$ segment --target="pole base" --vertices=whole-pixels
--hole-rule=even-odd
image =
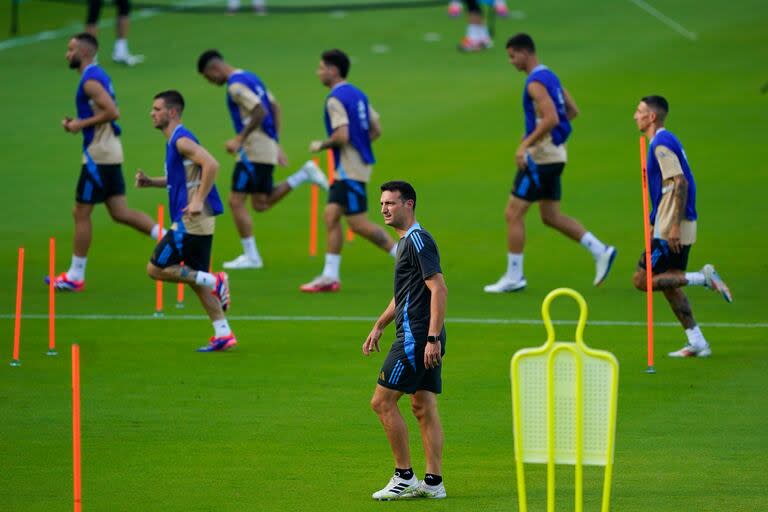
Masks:
[[[19,367],[21,366],[21,362],[19,360],[15,359],[14,359],[10,362],[10,366],[13,367]]]
[[[153,314],[154,317],[156,318],[160,318],[164,317],[164,313],[161,311],[155,311]]]
[[[47,356],[57,356],[58,354],[58,352],[54,349],[49,349],[46,353]]]
[[[185,306],[184,302],[177,302],[176,304],[176,308],[179,309],[184,309],[185,307]]]
[[[648,366],[646,370],[645,371],[646,374],[656,374],[656,370],[654,366]]]

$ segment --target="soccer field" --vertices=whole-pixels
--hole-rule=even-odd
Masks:
[[[21,4],[21,39],[12,44],[0,40],[0,152],[4,166],[0,200],[4,220],[0,237],[0,455],[0,511],[60,511],[72,507],[70,344],[81,344],[83,500],[86,511],[320,510],[417,510],[486,511],[516,510],[509,362],[516,350],[544,342],[539,305],[550,289],[566,285],[583,293],[591,308],[586,343],[615,353],[621,366],[612,506],[614,511],[755,511],[768,509],[768,402],[768,350],[766,210],[762,195],[768,181],[764,135],[767,112],[768,3],[746,0],[728,6],[712,0],[654,0],[652,14],[642,0],[509,2],[516,16],[497,20],[496,48],[468,56],[455,50],[465,22],[448,18],[444,7],[233,16],[136,10],[130,49],[147,57],[139,68],[119,68],[109,60],[115,30],[109,22],[101,29],[101,62],[114,80],[121,116],[129,205],[152,214],[167,200],[162,189],[138,190],[130,186],[136,167],[161,175],[166,141],[148,119],[152,96],[161,89],[178,88],[188,101],[183,121],[222,164],[217,184],[226,197],[233,160],[223,148],[232,131],[222,90],[211,86],[195,72],[199,53],[217,47],[232,64],[257,72],[281,102],[284,118],[281,140],[291,166],[276,172],[279,181],[308,159],[307,143],[323,135],[323,88],[314,74],[322,50],[338,46],[353,57],[350,81],[365,90],[382,119],[383,137],[374,146],[378,160],[369,191],[369,218],[380,224],[377,185],[392,178],[411,181],[419,194],[417,218],[438,242],[448,289],[448,339],[440,407],[445,433],[444,474],[449,500],[380,504],[369,497],[389,480],[393,464],[386,438],[369,402],[384,353],[365,358],[359,348],[392,294],[392,259],[360,238],[344,246],[340,294],[306,295],[297,287],[322,271],[323,229],[320,256],[308,257],[309,188],[298,189],[270,212],[254,215],[254,231],[266,268],[230,272],[233,302],[229,318],[240,345],[231,353],[196,354],[211,334],[211,325],[189,291],[184,310],[174,309],[175,287],[165,285],[166,318],[154,320],[154,285],[145,274],[153,241],[111,221],[103,207],[96,209],[85,293],[57,295],[59,357],[47,357],[47,238],[57,237],[57,271],[66,270],[71,252],[73,198],[80,165],[80,138],[63,132],[59,120],[73,113],[78,76],[63,60],[67,39],[84,17],[85,6],[31,1]],[[671,360],[665,354],[684,345],[685,335],[661,296],[656,296],[656,375],[646,375],[645,297],[629,281],[643,247],[638,137],[632,115],[641,96],[662,93],[671,103],[667,125],[684,143],[698,186],[699,236],[690,258],[691,270],[713,262],[734,292],[734,304],[701,287],[687,290],[693,311],[714,351],[710,359]],[[563,181],[563,209],[619,251],[608,282],[594,289],[592,260],[583,248],[542,225],[534,208],[527,217],[526,291],[502,296],[483,294],[482,286],[499,278],[506,262],[504,207],[514,175],[514,152],[523,130],[521,99],[524,76],[507,63],[504,40],[520,30],[534,36],[541,60],[555,70],[579,106]],[[26,248],[20,368],[10,368],[17,248]],[[242,251],[229,211],[218,219],[213,255],[216,268]],[[531,465],[528,475],[530,510],[544,510],[544,468]],[[403,400],[416,474],[423,477],[423,457],[417,426]],[[571,469],[561,469],[557,510],[572,510]],[[602,474],[589,467],[586,498],[593,511],[598,501]],[[566,301],[552,308],[556,320],[576,320],[576,307]],[[573,324],[558,325],[559,339],[573,339]],[[8,27],[9,3],[0,6],[0,28]],[[321,4],[284,0],[274,5]],[[389,327],[383,349],[395,335]]]

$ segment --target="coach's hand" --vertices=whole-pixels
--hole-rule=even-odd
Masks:
[[[424,365],[426,369],[434,368],[438,367],[441,362],[441,341],[439,340],[435,342],[427,342],[424,353]]]
[[[374,327],[368,336],[362,347],[363,354],[367,356],[373,351],[380,352],[379,341],[382,335],[383,331],[375,325]]]

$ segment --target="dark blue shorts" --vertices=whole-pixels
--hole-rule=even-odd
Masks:
[[[432,392],[439,395],[442,390],[442,380],[441,376],[442,364],[435,368],[426,369],[424,365],[424,351],[426,347],[426,332],[422,335],[415,335],[415,339],[420,340],[414,344],[412,359],[408,356],[403,340],[394,341],[380,371],[377,383],[384,387],[410,394],[423,390]],[[445,355],[445,335],[443,332],[441,344],[441,355]]]
[[[672,252],[666,240],[653,238],[651,245],[651,253],[652,275],[660,274],[672,270],[678,270],[683,271],[687,270],[688,261],[691,245],[683,245],[681,251],[677,254]],[[645,251],[643,251],[638,262],[639,268],[646,270]]]
[[[194,235],[173,230],[169,230],[156,246],[150,260],[152,264],[160,268],[165,268],[183,263],[187,267],[193,270],[208,272],[210,267],[210,261],[213,235]]]
[[[565,167],[565,163],[555,163],[551,164],[541,164],[530,166],[524,170],[518,170],[511,193],[514,196],[529,202],[534,202],[540,200],[554,200],[559,201],[561,198],[561,175]]]
[[[328,203],[335,203],[342,206],[346,215],[352,215],[367,212],[367,202],[366,183],[364,182],[346,179],[347,180],[337,180],[331,185],[328,196]]]
[[[86,204],[95,204],[102,203],[113,196],[125,195],[125,184],[122,172],[122,166],[119,164],[93,164],[93,168],[89,169],[88,164],[83,164],[77,185],[76,192],[76,202]]]
[[[231,190],[235,192],[251,194],[257,193],[270,194],[273,189],[273,181],[274,165],[250,162],[247,164],[241,161],[236,163],[232,177],[232,186]]]

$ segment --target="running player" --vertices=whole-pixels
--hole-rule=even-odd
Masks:
[[[96,62],[98,43],[95,37],[87,33],[80,33],[68,41],[66,56],[70,68],[77,70],[81,77],[76,94],[77,118],[65,117],[62,122],[64,130],[73,134],[82,132],[82,167],[76,191],[76,200],[74,210],[75,229],[71,264],[69,270],[55,277],[54,285],[57,290],[68,291],[80,291],[84,290],[87,256],[92,238],[92,212],[96,204],[104,203],[112,219],[151,236],[156,239],[160,236],[159,227],[149,216],[144,213],[128,208],[125,195],[125,186],[122,172],[123,152],[120,140],[121,128],[116,122],[120,115],[116,103],[115,94],[111,79]]]
[[[351,229],[394,257],[396,253],[396,245],[384,229],[369,221],[366,214],[367,208],[366,184],[369,182],[375,160],[371,144],[381,133],[378,113],[370,106],[367,96],[359,89],[345,81],[351,65],[346,53],[334,48],[322,54],[317,73],[322,84],[330,89],[325,105],[325,124],[328,138],[321,141],[311,141],[309,148],[311,152],[318,152],[332,147],[336,166],[335,178],[330,190],[324,216],[327,229],[327,248],[323,273],[299,289],[304,292],[334,292],[340,289],[340,266],[343,235],[340,216],[346,215],[348,224]]]
[[[484,287],[484,291],[490,293],[512,292],[523,289],[527,284],[523,271],[523,252],[525,240],[525,215],[532,204],[538,201],[542,222],[584,246],[591,253],[595,261],[596,273],[593,284],[599,286],[608,275],[616,254],[616,249],[603,243],[583,227],[579,221],[560,212],[561,188],[560,178],[566,163],[566,150],[565,143],[571,131],[570,121],[578,115],[578,108],[569,93],[562,87],[558,78],[552,71],[538,61],[533,40],[529,35],[520,33],[510,38],[506,46],[510,61],[517,69],[527,74],[523,97],[526,130],[525,135],[516,152],[517,173],[505,213],[508,226],[508,264],[506,273],[495,283]]]
[[[193,289],[213,323],[214,333],[208,344],[197,350],[201,352],[223,351],[234,347],[237,343],[224,314],[230,303],[228,279],[224,272],[208,273],[216,216],[224,212],[214,181],[220,165],[190,131],[180,123],[185,104],[182,96],[178,91],[171,90],[157,93],[152,104],[151,116],[154,127],[162,131],[167,140],[165,164],[165,176],[150,178],[140,169],[136,172],[136,187],[167,187],[172,227],[156,247],[147,266],[148,275],[155,280],[187,283]]]
[[[260,212],[268,210],[295,188],[308,181],[315,183],[327,191],[328,185],[326,177],[311,160],[281,183],[273,187],[273,176],[275,165],[279,163],[284,166],[287,162],[278,142],[280,126],[280,108],[274,97],[258,76],[250,72],[235,68],[228,64],[217,50],[208,50],[200,55],[197,65],[198,71],[211,83],[220,86],[227,84],[227,103],[234,127],[237,136],[225,142],[226,150],[237,158],[233,174],[229,203],[243,248],[243,254],[233,260],[224,263],[224,268],[233,269],[262,268],[263,262],[253,235],[252,219],[245,203],[250,195],[253,210]]]
[[[707,264],[698,272],[686,272],[691,246],[695,243],[697,230],[696,185],[682,145],[675,135],[664,128],[664,123],[669,111],[668,101],[660,96],[645,96],[640,102],[634,114],[634,119],[638,128],[650,141],[647,158],[647,170],[652,208],[650,219],[652,226],[651,258],[653,291],[661,290],[685,331],[688,341],[682,349],[669,353],[669,357],[707,357],[711,355],[711,349],[694,318],[688,299],[681,287],[688,286],[703,286],[720,293],[729,304],[733,300],[730,290],[711,264]],[[638,290],[646,291],[646,260],[643,252],[632,282]]]

